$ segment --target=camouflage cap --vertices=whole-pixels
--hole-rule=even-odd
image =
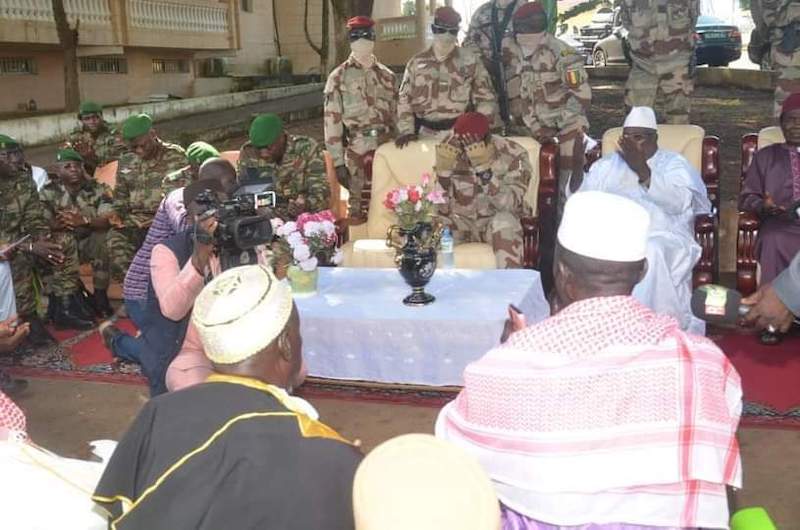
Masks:
[[[446,28],[458,29],[462,19],[460,14],[456,10],[449,6],[444,6],[438,8],[435,12],[434,21],[434,25]]]
[[[90,101],[81,102],[78,113],[79,117],[86,115],[95,114],[101,114],[103,110],[102,106],[97,103]]]
[[[137,114],[127,118],[123,124],[122,129],[122,136],[125,141],[130,141],[149,132],[151,130],[153,122],[151,117],[146,114]]]
[[[201,164],[210,158],[219,157],[220,155],[216,148],[205,142],[199,141],[190,144],[186,150],[186,155],[190,164],[199,165]]]
[[[19,147],[19,143],[11,137],[6,135],[0,134],[0,150],[6,150],[15,149]]]
[[[283,123],[280,117],[272,113],[257,116],[253,121],[249,130],[249,138],[252,145],[257,148],[267,147],[275,143],[279,138],[283,130]]]
[[[56,158],[57,162],[64,162],[71,161],[84,162],[83,157],[75,150],[71,148],[66,148],[58,151]]]

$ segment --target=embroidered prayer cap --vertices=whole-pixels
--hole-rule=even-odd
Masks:
[[[651,107],[641,106],[633,107],[624,121],[623,128],[633,127],[657,130],[657,119],[654,111]]]
[[[215,364],[236,364],[262,351],[278,337],[286,326],[292,311],[292,298],[289,286],[284,282],[279,281],[269,269],[259,264],[232,268],[222,273],[205,286],[196,300],[192,314],[192,321],[198,332],[207,357]]]
[[[283,130],[283,122],[277,114],[269,113],[258,116],[254,119],[249,130],[249,138],[252,145],[257,148],[267,147],[275,143],[279,138]]]
[[[143,113],[128,117],[124,122],[122,128],[122,136],[125,141],[130,141],[146,134],[151,130],[153,123],[152,118],[148,115]]]
[[[19,143],[13,138],[4,134],[0,134],[0,150],[7,150],[16,149],[19,147]]]
[[[471,134],[483,138],[490,131],[490,124],[488,118],[483,114],[475,112],[467,112],[458,117],[454,124],[453,129],[454,133],[458,135],[467,135]]]
[[[353,488],[353,502],[356,530],[497,530],[501,528],[499,504],[491,482],[477,461],[458,447],[427,434],[410,434],[397,437],[378,446],[366,456],[356,471]]]
[[[785,114],[796,109],[800,108],[800,92],[789,95],[784,101],[781,110],[781,118]]]
[[[566,203],[557,237],[561,246],[577,254],[593,259],[620,262],[635,262],[645,259],[650,218],[649,214],[642,206],[631,200],[618,195],[595,191],[574,193]]]
[[[103,109],[101,105],[91,101],[85,101],[80,104],[78,115],[80,117],[93,114],[102,114]]]
[[[520,6],[513,16],[513,21],[521,21],[531,17],[538,14],[546,14],[543,6],[537,1],[526,3]]]
[[[434,25],[440,27],[447,29],[458,29],[462,19],[460,14],[456,10],[449,6],[443,6],[436,9],[434,17]]]
[[[57,162],[64,162],[71,161],[84,162],[83,157],[75,150],[71,148],[66,148],[58,151],[56,156]]]
[[[220,156],[218,150],[206,142],[198,141],[189,145],[186,150],[186,154],[189,164],[200,165],[210,158],[215,158]]]
[[[373,19],[369,17],[365,16],[357,16],[348,20],[346,26],[348,30],[361,29],[369,29],[374,27],[375,23]]]

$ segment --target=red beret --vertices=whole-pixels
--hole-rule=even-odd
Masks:
[[[475,112],[469,112],[460,116],[456,121],[453,127],[454,133],[461,136],[471,134],[482,138],[489,133],[490,127],[489,119],[483,114]]]
[[[435,11],[434,24],[441,26],[453,28],[458,28],[462,19],[460,15],[456,10],[449,6],[444,6],[439,8]]]
[[[348,30],[359,29],[365,28],[368,29],[374,27],[375,23],[374,20],[369,17],[365,16],[357,16],[348,20],[346,26]]]
[[[800,109],[800,92],[789,95],[786,99],[785,99],[782,106],[781,115],[782,116],[787,113],[794,110]]]
[[[546,14],[544,8],[540,2],[535,1],[521,5],[518,10],[514,14],[513,19],[516,21],[522,20],[530,17],[536,14]]]

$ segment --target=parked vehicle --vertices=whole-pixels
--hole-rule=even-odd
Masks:
[[[742,49],[741,32],[737,26],[726,23],[720,19],[706,15],[698,17],[694,35],[697,65],[725,66],[741,57]],[[627,50],[627,33],[622,24],[618,8],[614,13],[613,27],[610,35],[602,39],[595,44],[592,54],[594,66],[600,66],[630,63]]]
[[[592,53],[597,42],[610,35],[614,25],[614,21],[615,11],[609,8],[602,8],[595,13],[589,24],[581,27],[578,34],[577,39],[580,43],[579,51],[582,51],[584,55],[591,57]]]

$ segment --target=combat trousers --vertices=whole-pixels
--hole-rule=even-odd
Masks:
[[[776,86],[774,96],[774,114],[776,118],[780,116],[781,108],[785,99],[793,93],[800,92],[800,49],[788,54],[780,51],[777,43],[771,47],[771,58],[773,67],[777,73]]]
[[[35,262],[33,257],[28,254],[18,250],[13,256],[10,262],[16,303],[17,314],[21,316],[30,316],[36,314],[36,301],[34,283],[34,272]]]
[[[58,240],[62,247],[66,260],[63,266],[54,271],[50,280],[49,292],[59,297],[71,295],[79,291],[81,287],[80,278],[80,263],[91,263],[94,289],[107,290],[109,285],[109,260],[106,243],[107,234],[105,230],[86,230],[78,233],[67,232],[60,235]]]
[[[516,268],[521,268],[523,261],[523,233],[520,218],[510,212],[496,212],[493,216],[481,217],[474,219],[459,215],[453,215],[443,220],[444,224],[450,227],[456,245],[466,243],[484,243],[491,244],[495,256],[497,268],[503,269]]]
[[[688,124],[691,102],[691,98],[694,88],[694,80],[689,74],[689,66],[691,55],[675,54],[674,56],[660,57],[643,60],[634,56],[629,76],[625,88],[625,104],[629,108],[636,106],[647,106],[655,109],[656,102],[659,91],[663,94],[666,122],[672,124]]]
[[[112,227],[108,231],[106,237],[106,241],[108,257],[110,264],[110,275],[111,279],[119,283],[123,282],[129,266],[136,253],[141,246],[147,233],[148,229],[144,228],[129,227],[119,228]]]

